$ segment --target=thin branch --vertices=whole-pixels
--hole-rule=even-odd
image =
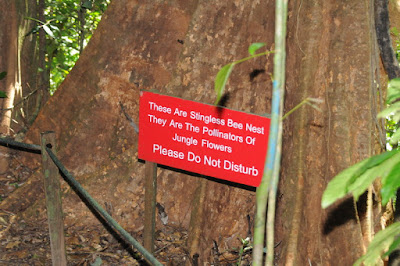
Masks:
[[[26,96],[24,97],[18,102],[16,104],[9,108],[0,109],[0,111],[3,111],[12,110],[17,106],[24,102],[25,101],[31,96],[35,93],[36,93],[38,89],[36,89],[30,93]]]

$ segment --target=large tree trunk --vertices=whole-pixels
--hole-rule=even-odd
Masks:
[[[362,256],[364,240],[362,230],[358,224],[353,200],[349,198],[326,210],[321,210],[321,196],[329,180],[345,168],[373,154],[375,141],[374,137],[377,99],[376,84],[379,62],[373,22],[373,2],[335,1],[292,1],[291,6],[295,19],[290,21],[288,57],[287,111],[305,97],[323,98],[322,113],[310,108],[304,108],[292,115],[285,124],[284,144],[281,179],[277,228],[277,241],[283,241],[278,250],[280,255],[278,261],[280,265],[351,265],[357,257]],[[360,220],[365,214],[360,212]]]
[[[12,112],[11,108],[13,104],[16,89],[20,83],[18,81],[18,71],[17,67],[18,55],[18,34],[17,25],[18,17],[16,11],[15,2],[13,1],[8,4],[8,6],[11,16],[10,16],[7,24],[8,28],[8,35],[6,40],[9,40],[7,50],[9,53],[6,60],[6,69],[7,75],[5,81],[5,87],[4,91],[7,95],[7,98],[2,98],[2,113],[0,123],[0,134],[7,136],[10,134],[11,118]],[[4,174],[8,169],[8,150],[2,147],[0,150],[0,174]]]
[[[98,28],[73,70],[42,111],[27,135],[26,142],[38,143],[40,131],[55,130],[58,140],[59,156],[66,166],[98,201],[114,206],[113,217],[137,236],[143,229],[143,194],[144,164],[137,160],[137,135],[121,111],[119,101],[124,105],[128,114],[138,122],[139,89],[155,89],[163,93],[212,104],[215,99],[213,80],[220,67],[234,60],[245,57],[249,43],[262,41],[267,43],[267,48],[273,50],[274,1],[142,1],[120,0],[111,3]],[[322,211],[320,205],[321,195],[329,179],[347,166],[371,154],[373,126],[371,104],[376,55],[371,25],[370,8],[365,2],[344,1],[338,6],[334,0],[314,2],[290,1],[288,37],[287,111],[306,97],[317,97],[325,100],[322,114],[305,106],[286,121],[280,202],[278,214],[278,262],[296,265],[315,264],[350,265],[362,252],[362,238],[354,217],[352,205],[338,207],[341,224],[329,217],[330,210]],[[163,205],[168,216],[170,225],[188,230],[188,250],[191,257],[200,254],[200,262],[213,262],[212,249],[214,240],[221,250],[241,247],[238,239],[247,237],[248,226],[247,215],[254,216],[255,196],[254,189],[189,175],[160,167],[158,174],[158,190],[157,201]],[[235,68],[227,89],[230,96],[227,106],[238,110],[262,114],[270,111],[272,56],[244,63]],[[1,203],[0,208],[24,210],[36,199],[41,183],[37,173],[30,178],[30,183]],[[97,223],[91,214],[70,191],[65,197],[66,223],[79,227]],[[35,154],[25,161],[32,167],[39,166],[39,158]],[[157,229],[164,230],[165,226],[158,222]],[[262,73],[253,78],[255,72]],[[30,195],[21,199],[20,195]]]
[[[27,96],[36,89],[36,81],[37,63],[35,51],[36,39],[32,36],[25,36],[33,26],[34,23],[25,17],[36,17],[36,1],[32,0],[26,1],[19,0],[17,1],[0,1],[1,25],[0,45],[2,53],[0,56],[0,72],[6,71],[7,75],[0,89],[6,92],[7,98],[2,99],[1,109],[0,130],[0,134],[5,135],[14,135],[22,130],[26,132],[28,125],[26,124],[27,118],[32,108],[29,105],[29,100]],[[9,155],[7,149],[0,148],[0,174],[8,170],[8,159]]]

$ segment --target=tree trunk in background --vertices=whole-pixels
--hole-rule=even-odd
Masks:
[[[7,97],[1,100],[2,104],[0,127],[0,134],[8,136],[13,135],[21,131],[27,132],[26,116],[29,115],[29,99],[25,97],[36,89],[36,79],[37,63],[35,50],[36,46],[36,39],[32,36],[25,36],[33,26],[33,22],[25,19],[25,17],[36,17],[36,0],[25,1],[21,0],[15,1],[0,1],[1,25],[1,36],[0,45],[2,53],[0,56],[0,72],[6,71],[7,75],[2,84],[0,90],[6,91]],[[8,165],[8,149],[0,148],[0,173],[7,171]]]
[[[4,90],[8,97],[2,99],[2,113],[0,123],[0,134],[7,136],[10,134],[10,130],[12,114],[12,108],[16,91],[20,85],[18,78],[18,18],[14,1],[10,1],[4,7],[9,13],[5,21],[4,27],[7,35],[5,47],[8,53],[4,64],[6,67],[7,75],[5,79],[5,88]],[[8,149],[1,147],[0,152],[0,174],[4,174],[8,169]]]
[[[29,125],[31,125],[36,118],[41,108],[47,101],[50,95],[49,93],[50,85],[50,67],[47,66],[46,59],[47,44],[46,43],[46,33],[43,28],[40,28],[38,36],[38,67],[43,70],[38,73],[37,87],[38,91],[34,108],[32,109],[32,113],[29,120]],[[42,22],[46,23],[46,20],[44,12],[45,10],[45,0],[38,0],[38,19]]]
[[[267,49],[273,50],[274,20],[274,1],[199,1],[193,0],[145,1],[120,0],[111,2],[98,28],[71,73],[43,109],[27,135],[26,142],[38,143],[40,131],[56,130],[60,159],[94,197],[100,202],[114,207],[113,217],[136,236],[140,237],[143,227],[144,164],[137,160],[137,135],[121,111],[120,101],[134,121],[138,122],[139,89],[154,89],[166,94],[211,104],[216,100],[213,88],[215,75],[223,65],[246,56],[248,44],[255,42],[267,42]],[[371,106],[376,54],[374,47],[372,20],[369,5],[348,0],[338,5],[332,0],[312,2],[291,0],[289,14],[287,72],[287,111],[308,96],[325,100],[322,114],[306,106],[291,115],[285,123],[283,162],[278,214],[277,264],[308,265],[350,265],[362,252],[362,237],[355,220],[352,205],[339,205],[335,212],[321,210],[320,199],[328,181],[342,169],[371,154],[373,128]],[[157,201],[166,208],[170,226],[183,228],[188,231],[187,247],[191,257],[199,253],[200,263],[213,262],[212,249],[215,240],[220,251],[241,247],[240,239],[248,235],[247,215],[253,217],[255,208],[255,194],[254,189],[189,175],[159,167]],[[270,113],[272,56],[258,59],[238,65],[233,71],[228,87],[229,97],[226,107],[259,114]],[[41,186],[38,173],[30,178],[29,183],[1,203],[0,208],[22,211],[30,207],[36,199]],[[73,193],[65,194],[64,207],[66,223],[80,229],[98,223]],[[39,165],[39,157],[25,155],[27,163],[33,168]],[[156,230],[167,230],[165,226],[158,221]],[[255,72],[261,73],[253,78]]]
[[[375,37],[373,1],[341,1],[339,5],[336,1],[291,1],[292,19],[289,24],[288,71],[286,110],[289,110],[305,97],[323,98],[322,113],[310,108],[303,108],[291,115],[285,123],[282,168],[282,178],[280,184],[279,208],[277,214],[277,241],[282,241],[277,251],[280,255],[278,261],[278,265],[351,265],[363,252],[363,233],[357,222],[353,200],[348,198],[325,210],[321,210],[321,196],[328,182],[343,169],[373,154],[374,144],[379,138],[374,138],[377,98],[377,85],[379,66],[379,60]],[[365,213],[359,210],[362,221]]]

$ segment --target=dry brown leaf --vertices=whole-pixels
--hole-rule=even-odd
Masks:
[[[78,237],[74,236],[75,237],[71,237],[67,238],[67,241],[66,241],[68,245],[80,245],[80,241],[79,241]]]
[[[0,216],[0,223],[4,225],[5,226],[9,225],[8,224],[8,223],[4,218]]]
[[[10,242],[6,245],[6,249],[12,249],[16,247],[18,247],[21,242],[19,241],[13,241],[15,242]]]
[[[16,258],[22,259],[20,258],[26,258],[29,254],[28,250],[19,250],[21,251],[16,251],[5,254],[2,259],[7,259],[5,260],[13,258],[15,259]]]
[[[30,241],[34,244],[44,242],[44,240],[42,239],[34,238]]]
[[[79,234],[79,239],[80,239],[82,243],[86,242],[86,238],[84,236],[80,235]]]
[[[92,237],[91,241],[92,245],[98,245],[100,242],[100,235],[98,234],[93,234]]]

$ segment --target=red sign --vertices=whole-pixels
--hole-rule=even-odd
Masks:
[[[270,119],[264,117],[173,97],[142,91],[140,98],[139,127],[139,143],[138,148],[139,158],[165,165],[217,178],[256,187],[260,184],[263,173],[268,141]]]

